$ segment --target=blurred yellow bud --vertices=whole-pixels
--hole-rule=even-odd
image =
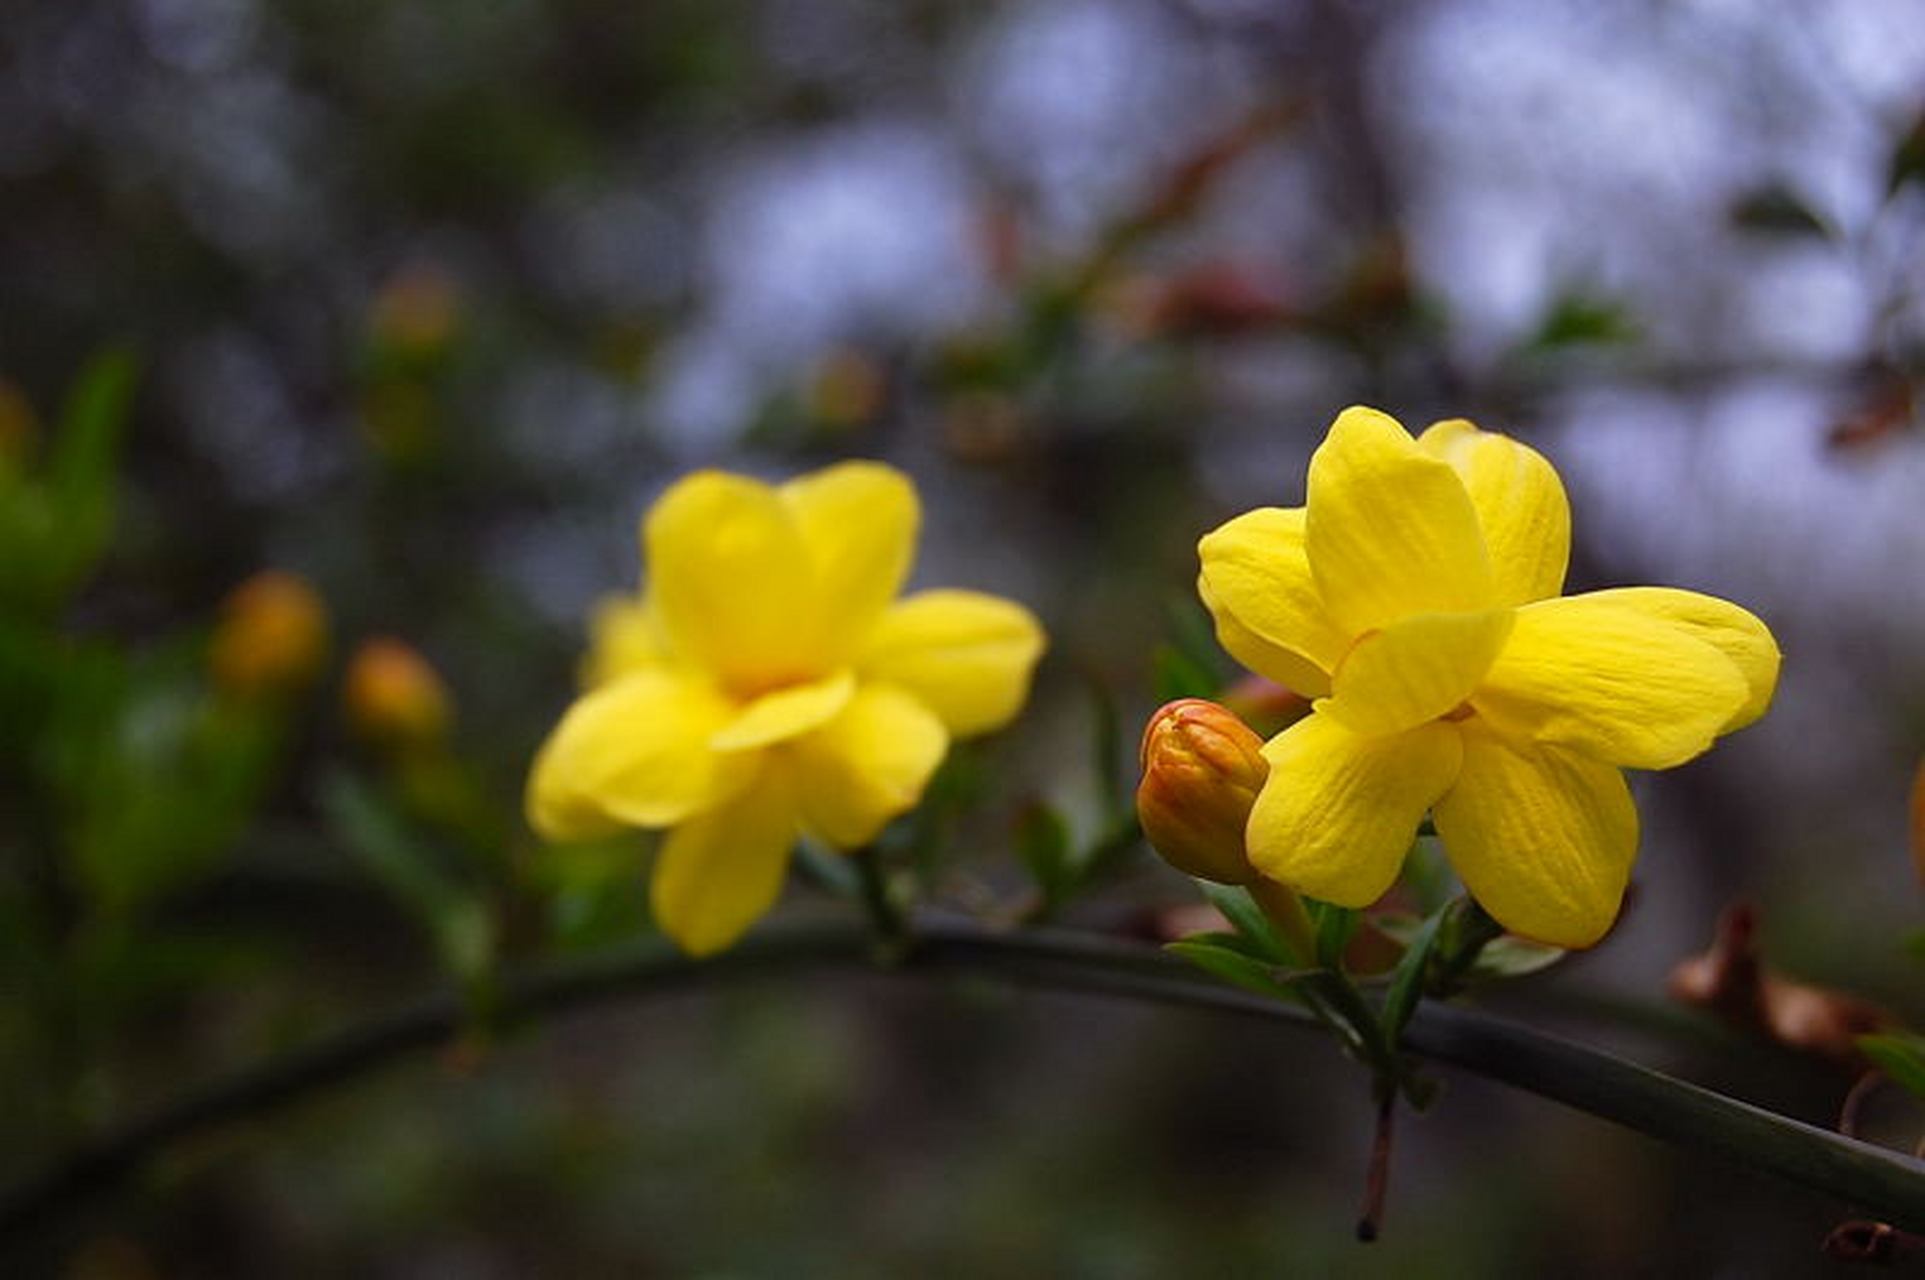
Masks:
[[[452,698],[441,676],[414,648],[393,637],[374,637],[362,643],[349,664],[343,696],[351,727],[372,741],[392,747],[421,747],[435,744],[445,736],[452,718]]]
[[[30,403],[18,387],[11,381],[0,376],[0,467],[10,467],[24,462],[32,451],[39,435],[38,419]]]
[[[882,409],[888,390],[885,372],[875,358],[857,348],[841,348],[828,354],[813,369],[807,389],[809,415],[820,425],[832,428],[855,428],[872,421]]]
[[[1166,704],[1149,720],[1141,745],[1142,780],[1137,791],[1137,810],[1147,839],[1168,863],[1187,874],[1226,884],[1249,884],[1258,877],[1245,852],[1245,825],[1269,770],[1261,752],[1263,741],[1235,715],[1218,704],[1200,699],[1183,699]]]
[[[1921,760],[1914,777],[1910,798],[1910,837],[1913,862],[1921,881],[1925,881],[1925,760]]]
[[[448,272],[432,264],[419,263],[403,268],[383,284],[373,301],[369,317],[370,331],[378,344],[411,356],[428,356],[442,350],[453,336],[461,319],[462,299],[459,283]]]
[[[325,602],[305,579],[285,571],[269,570],[257,573],[232,590],[223,602],[207,658],[214,683],[223,691],[246,699],[297,692],[311,683],[325,661],[329,647],[329,621]]]

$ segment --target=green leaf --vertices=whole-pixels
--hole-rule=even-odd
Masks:
[[[1248,941],[1262,955],[1277,964],[1308,964],[1311,958],[1294,956],[1290,948],[1249,893],[1244,888],[1198,879],[1196,883],[1206,898],[1231,924],[1237,934]]]
[[[111,541],[117,503],[116,469],[135,377],[134,361],[126,351],[110,350],[95,356],[80,374],[63,407],[47,469],[48,495],[59,525],[60,538],[53,549],[59,558],[61,586],[70,587],[91,573]]]
[[[1381,1015],[1385,1038],[1394,1046],[1415,1010],[1423,992],[1430,959],[1448,908],[1433,912],[1424,922],[1395,967]]]
[[[1343,967],[1343,954],[1358,924],[1359,913],[1353,909],[1340,907],[1312,899],[1306,899],[1306,904],[1317,931],[1317,962],[1324,967],[1341,972]]]
[[[1172,645],[1158,646],[1154,654],[1154,684],[1157,698],[1164,702],[1185,698],[1212,698],[1221,690],[1221,682],[1216,673]]]
[[[1754,190],[1739,198],[1731,207],[1730,216],[1733,225],[1745,230],[1769,235],[1830,237],[1830,228],[1809,207],[1801,196],[1781,184],[1772,184]]]
[[[481,897],[438,866],[433,852],[375,791],[347,773],[335,773],[322,784],[321,804],[346,847],[390,894],[429,930],[443,963],[456,975],[470,981],[483,977],[492,964],[495,940],[493,920]]]
[[[1856,1040],[1857,1046],[1873,1063],[1896,1083],[1916,1096],[1925,1097],[1925,1037],[1909,1034],[1893,1033],[1859,1036]]]
[[[1406,855],[1400,877],[1403,884],[1416,900],[1419,913],[1426,916],[1441,908],[1450,900],[1455,881],[1439,841],[1433,836],[1419,836],[1412,844]]]
[[[819,886],[842,897],[855,899],[861,891],[858,875],[849,856],[805,837],[797,843],[795,855],[799,869]]]
[[[1265,996],[1300,1003],[1298,997],[1290,988],[1276,979],[1271,965],[1251,956],[1234,944],[1236,940],[1222,934],[1204,933],[1164,944],[1164,950],[1179,956],[1210,974],[1243,989]]]
[[[1890,159],[1888,177],[1888,194],[1894,194],[1907,183],[1925,181],[1925,113],[1922,113],[1894,146]]]
[[[1046,902],[1055,905],[1071,889],[1078,877],[1072,854],[1071,836],[1066,820],[1054,807],[1039,801],[1027,806],[1017,818],[1015,841],[1017,854],[1041,891]]]
[[[1575,346],[1617,344],[1633,341],[1639,336],[1639,329],[1628,311],[1619,304],[1571,291],[1556,298],[1542,320],[1536,333],[1526,345],[1533,350],[1548,351]]]
[[[1566,950],[1506,934],[1485,943],[1469,970],[1472,979],[1490,979],[1522,977],[1545,969],[1565,959],[1569,954]]]
[[[1091,747],[1094,759],[1094,773],[1099,782],[1103,803],[1113,811],[1119,812],[1132,807],[1132,796],[1125,780],[1125,757],[1122,746],[1121,728],[1115,700],[1101,681],[1092,675],[1089,681],[1092,722]]]
[[[94,356],[79,374],[62,409],[48,466],[48,477],[60,498],[68,503],[94,498],[111,480],[134,383],[135,365],[129,352],[111,348]]]

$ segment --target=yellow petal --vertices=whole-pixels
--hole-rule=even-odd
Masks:
[[[664,669],[646,669],[608,683],[579,698],[568,710],[535,757],[526,802],[532,826],[549,840],[579,839],[605,833],[613,825],[654,827],[672,824],[716,802],[744,781],[745,761],[716,754],[707,742],[732,714],[731,704],[704,681]]]
[[[1508,734],[1571,747],[1621,766],[1646,769],[1669,768],[1700,754],[1748,703],[1751,690],[1736,664],[1721,652],[1670,621],[1594,593],[1533,603],[1519,608],[1510,640],[1488,671],[1472,705]]]
[[[841,715],[788,749],[798,779],[804,821],[810,829],[836,848],[853,849],[869,844],[889,820],[914,807],[948,747],[948,735],[938,717],[910,693],[888,684],[863,684]]]
[[[671,656],[666,637],[650,605],[639,595],[611,595],[598,602],[589,624],[589,652],[583,663],[581,676],[584,687],[593,688],[634,671],[667,663]]]
[[[1366,734],[1395,733],[1439,717],[1462,705],[1472,694],[1502,648],[1513,627],[1514,611],[1508,608],[1477,613],[1414,615],[1361,638],[1336,670],[1332,698],[1316,703],[1316,710],[1327,713],[1355,732]]]
[[[1199,597],[1214,619],[1216,636],[1221,647],[1243,666],[1305,698],[1322,697],[1330,692],[1330,676],[1323,669],[1294,653],[1264,640],[1242,626],[1232,614],[1221,608],[1210,591],[1207,580],[1200,576],[1198,580]]]
[[[1394,883],[1423,814],[1456,779],[1461,755],[1457,726],[1434,721],[1401,734],[1378,737],[1358,736],[1327,715],[1313,712],[1270,742],[1263,751],[1271,771],[1250,816],[1246,839],[1251,862],[1265,876],[1332,904],[1361,908],[1375,901]]]
[[[1220,644],[1244,665],[1307,696],[1318,696],[1328,690],[1329,675],[1348,647],[1348,636],[1331,622],[1313,579],[1305,551],[1305,510],[1260,507],[1225,523],[1199,541],[1199,593],[1215,620]]]
[[[1319,594],[1334,621],[1353,637],[1413,614],[1481,611],[1497,603],[1489,559],[1472,502],[1455,469],[1421,449],[1396,421],[1375,410],[1353,406],[1338,417],[1310,462],[1305,540],[1308,559]]]
[[[710,670],[732,689],[754,693],[816,677],[826,668],[820,642],[822,629],[810,556],[793,510],[771,487],[746,477],[707,470],[672,485],[650,511],[642,528],[650,596],[667,637],[676,651]]]
[[[828,467],[783,484],[777,492],[794,514],[810,554],[830,633],[824,641],[832,657],[845,657],[868,632],[896,596],[912,564],[921,511],[914,486],[904,474],[881,463],[854,461]]]
[[[1748,700],[1719,730],[1721,735],[1746,726],[1762,716],[1773,698],[1780,667],[1780,653],[1773,635],[1761,620],[1733,603],[1701,593],[1664,587],[1639,587],[1613,589],[1590,593],[1593,597],[1665,619],[1716,649],[1733,662],[1747,682]]]
[[[797,808],[794,784],[784,769],[771,760],[739,795],[717,808],[678,824],[665,840],[651,878],[651,908],[658,924],[685,952],[699,957],[727,948],[774,905],[780,891],[797,832]]]
[[[822,679],[781,689],[752,700],[708,739],[711,749],[729,752],[767,745],[809,733],[830,720],[845,708],[856,686],[853,674],[846,668]]]
[[[1559,747],[1508,741],[1471,721],[1463,727],[1463,764],[1457,783],[1435,807],[1435,821],[1453,866],[1473,897],[1506,929],[1534,940],[1563,948],[1586,948],[1600,939],[1616,918],[1638,847],[1638,817],[1622,773],[1615,767]]]
[[[1044,632],[1034,616],[1020,605],[994,596],[962,590],[931,590],[910,595],[889,609],[872,632],[858,668],[864,678],[888,682],[912,694],[931,710],[952,735],[969,736],[999,728],[1014,717],[1026,697],[1033,669],[1045,646]]]
[[[1448,462],[1458,473],[1477,513],[1495,580],[1497,603],[1512,605],[1557,596],[1562,590],[1569,559],[1571,528],[1568,500],[1557,472],[1543,456],[1521,442],[1501,434],[1483,431],[1464,419],[1434,423],[1417,440],[1425,451]]]

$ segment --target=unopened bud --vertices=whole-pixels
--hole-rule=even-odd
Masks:
[[[1150,719],[1141,746],[1142,779],[1137,792],[1137,809],[1146,837],[1167,863],[1188,874],[1228,885],[1251,883],[1257,876],[1246,855],[1244,828],[1269,769],[1261,754],[1262,740],[1236,716],[1220,705],[1202,699],[1183,699],[1165,705]]]
[[[455,278],[434,264],[419,263],[404,268],[385,282],[373,300],[368,321],[375,341],[383,347],[415,358],[437,354],[451,339],[460,321],[462,304],[461,288]]]
[[[29,401],[14,383],[0,377],[0,470],[11,469],[23,464],[33,450],[39,434],[38,420]]]
[[[432,745],[444,737],[452,717],[451,697],[441,677],[415,649],[392,637],[377,637],[363,643],[350,662],[343,696],[350,724],[369,739],[386,746],[407,748]]]
[[[1910,845],[1914,866],[1921,881],[1925,883],[1925,761],[1921,761],[1915,774],[1910,796]]]
[[[258,573],[235,588],[224,601],[207,657],[215,684],[225,692],[245,699],[296,693],[314,679],[325,660],[329,644],[328,614],[323,600],[310,584],[294,574],[271,570]]]

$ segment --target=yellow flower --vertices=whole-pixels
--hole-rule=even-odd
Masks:
[[[1770,632],[1750,613],[1714,597],[1662,587],[1621,588],[1560,599],[1569,550],[1569,510],[1560,480],[1548,462],[1524,445],[1461,420],[1437,423],[1415,440],[1388,415],[1358,406],[1341,413],[1310,463],[1305,508],[1260,508],[1230,521],[1201,540],[1199,589],[1226,649],[1247,666],[1314,700],[1313,712],[1264,746],[1271,771],[1245,831],[1251,861],[1265,876],[1336,905],[1366,907],[1391,886],[1416,828],[1428,810],[1466,889],[1509,931],[1561,947],[1591,946],[1614,922],[1638,846],[1638,820],[1621,768],[1662,769],[1682,763],[1764,712],[1775,688],[1780,656]]]
[[[726,947],[773,905],[799,830],[845,851],[867,845],[889,820],[914,806],[952,739],[1000,728],[1018,712],[1045,640],[1033,616],[1012,602],[973,592],[935,589],[896,599],[912,560],[919,521],[918,495],[906,477],[880,463],[842,463],[775,487],[715,470],[686,477],[668,490],[643,520],[645,591],[640,599],[604,607],[595,622],[595,649],[583,674],[591,687],[564,715],[535,760],[528,791],[529,820],[549,840],[583,839],[630,827],[671,828],[653,872],[650,898],[658,922],[687,952],[704,955]]]

